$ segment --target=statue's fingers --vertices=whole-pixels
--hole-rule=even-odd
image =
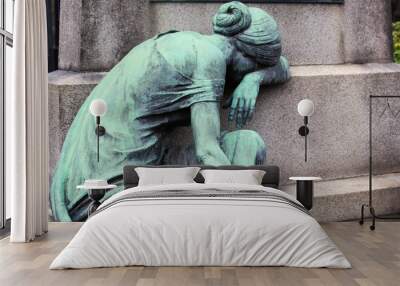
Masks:
[[[238,109],[236,120],[236,126],[237,128],[241,128],[243,125],[242,121],[243,122],[242,110]]]
[[[249,110],[248,121],[251,121],[253,118],[255,110],[255,104],[256,102],[253,98],[250,102],[250,106]]]
[[[236,112],[236,108],[232,108],[232,106],[229,112],[229,116],[228,117],[229,121],[233,121],[235,117]]]
[[[233,97],[230,110],[229,115],[229,119],[230,121],[234,120],[238,105],[238,103],[239,99],[237,97]]]
[[[243,126],[244,114],[244,105],[245,103],[243,99],[240,99],[238,102],[238,106],[237,113],[236,117],[237,127],[240,128]]]
[[[245,107],[242,112],[242,116],[241,125],[242,127],[246,125],[247,119],[247,110]]]

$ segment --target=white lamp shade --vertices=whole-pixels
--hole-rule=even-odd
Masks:
[[[301,100],[298,105],[298,112],[301,116],[305,117],[307,116],[311,116],[314,112],[314,104],[312,101],[308,99],[303,99],[305,100]]]
[[[90,105],[90,113],[94,116],[104,116],[107,111],[107,105],[105,101],[100,99],[95,99],[97,100],[93,100]]]

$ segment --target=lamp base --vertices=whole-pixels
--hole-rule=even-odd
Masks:
[[[301,126],[298,131],[301,136],[305,136],[309,134],[309,128],[305,126]]]
[[[95,130],[96,135],[101,136],[105,135],[106,131],[104,127],[102,126],[97,126]]]

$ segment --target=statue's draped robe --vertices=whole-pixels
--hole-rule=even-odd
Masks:
[[[128,164],[160,164],[166,151],[163,136],[169,126],[173,126],[178,123],[191,120],[189,108],[193,103],[208,101],[217,101],[222,97],[225,79],[196,79],[192,76],[198,61],[203,60],[198,57],[198,50],[206,48],[200,34],[189,32],[171,32],[151,39],[132,49],[106,76],[96,87],[81,107],[70,128],[64,143],[60,159],[53,177],[51,192],[51,201],[53,214],[57,220],[68,220],[71,210],[75,213],[73,220],[84,218],[84,209],[79,209],[79,204],[86,195],[85,191],[76,189],[76,186],[83,183],[85,179],[109,179],[121,174],[124,166]],[[108,111],[101,121],[106,130],[106,134],[100,138],[100,163],[97,162],[97,150],[95,128],[95,119],[89,112],[89,105],[93,99],[102,99],[108,104]],[[216,64],[213,68],[226,69]],[[122,189],[120,185],[113,193]]]

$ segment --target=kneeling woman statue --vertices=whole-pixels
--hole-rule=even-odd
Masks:
[[[273,18],[261,9],[248,7],[237,1],[222,5],[213,19],[213,35],[204,35],[194,32],[183,32],[171,31],[152,38],[133,48],[105,77],[96,87],[81,107],[68,132],[53,179],[51,190],[51,203],[54,219],[62,221],[78,221],[86,219],[87,195],[75,188],[86,179],[94,178],[109,179],[121,174],[125,165],[165,164],[178,163],[184,164],[193,163],[212,165],[243,165],[262,164],[265,159],[266,149],[263,139],[254,131],[240,130],[221,134],[219,106],[224,90],[226,80],[238,85],[229,99],[230,105],[229,119],[235,121],[239,129],[253,116],[260,85],[282,83],[290,79],[288,61],[281,54],[281,40],[277,25]],[[102,121],[107,132],[101,140],[100,162],[97,161],[95,138],[95,121],[87,110],[93,99],[102,99],[108,104],[108,112]],[[193,135],[193,149],[189,145],[180,154],[169,145],[172,127],[191,124]],[[121,187],[112,192],[120,191]]]

